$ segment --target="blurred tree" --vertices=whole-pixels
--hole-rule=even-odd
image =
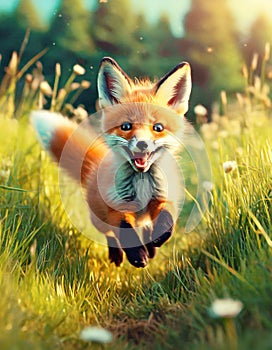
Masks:
[[[158,54],[162,57],[171,57],[171,55],[176,55],[177,53],[175,45],[175,41],[171,30],[169,18],[167,14],[162,14],[160,17],[153,30],[155,43],[158,49]]]
[[[133,40],[129,40],[133,45],[130,50],[131,50],[129,55],[124,57],[118,57],[118,62],[126,69],[130,76],[142,77],[159,78],[165,74],[175,66],[178,63],[180,59],[177,55],[177,51],[175,45],[176,40],[173,36],[170,27],[169,18],[163,15],[155,24],[149,23],[143,13],[134,16],[135,25],[132,31]]]
[[[210,0],[209,2],[201,0],[191,0],[191,8],[184,21],[185,37],[180,44],[182,52],[187,58],[191,64],[193,69],[193,76],[196,87],[193,91],[193,98],[196,103],[205,103],[209,107],[213,101],[218,100],[220,90],[233,91],[238,91],[242,86],[243,82],[240,71],[242,64],[242,58],[237,46],[237,35],[234,22],[229,9],[227,0]]]
[[[45,46],[49,47],[49,51],[46,55],[46,61],[45,74],[50,82],[54,81],[55,69],[55,65],[57,62],[61,64],[61,73],[60,86],[62,86],[71,72],[73,66],[77,63],[87,68],[87,64],[89,65],[91,55],[94,54],[95,48],[93,40],[90,34],[90,27],[92,19],[92,13],[86,9],[83,0],[62,0],[58,9],[54,14],[51,23],[50,29],[43,40]],[[82,103],[87,107],[89,104],[88,92],[84,92],[84,97],[81,97],[76,104]],[[90,80],[90,70],[87,69],[84,79]]]
[[[22,29],[25,30],[29,28],[33,31],[40,32],[40,31],[44,31],[48,28],[42,20],[37,10],[33,5],[31,1],[32,0],[20,0],[14,14],[15,20]]]
[[[78,55],[90,55],[94,50],[94,44],[89,29],[91,21],[91,12],[87,10],[83,3],[83,0],[62,0],[60,6],[53,19],[48,36],[52,44],[58,48],[63,49]]]
[[[135,43],[134,45],[135,49],[130,58],[130,68],[136,76],[160,77],[166,73],[171,67],[171,60],[176,63],[178,59],[174,53],[174,49],[172,45],[174,39],[170,29],[169,21],[168,17],[164,16],[161,17],[158,22],[152,25],[148,23],[144,15],[142,13],[136,17],[136,26],[134,32]]]
[[[252,59],[253,54],[256,53],[263,55],[266,42],[272,44],[272,21],[268,18],[266,14],[262,13],[256,19],[253,23],[250,29],[248,37],[249,38],[246,46],[244,50],[245,58],[246,62],[250,63]]]
[[[131,3],[126,0],[109,0],[106,2],[100,2],[97,9],[94,13],[94,19],[92,29],[96,46],[103,52],[116,56],[126,57],[132,53],[135,49],[135,39],[133,35],[136,27],[136,22],[132,10]]]
[[[20,67],[21,67],[31,58],[44,49],[41,38],[44,34],[46,30],[46,26],[41,19],[36,8],[35,8],[30,0],[20,0],[13,13],[1,16],[0,25],[0,33],[2,50],[4,65],[6,65],[11,55],[11,51],[19,51],[24,39],[27,30],[30,29],[30,36],[27,41],[26,49],[27,53],[22,56]]]
[[[2,14],[0,17],[0,26],[1,48],[1,53],[3,62],[1,62],[5,67],[10,58],[12,51],[15,51],[19,49],[24,37],[24,33],[16,21],[15,13],[10,14]]]
[[[179,39],[173,36],[171,29],[170,22],[168,15],[162,14],[157,22],[154,27],[152,33],[153,31],[152,39],[155,45],[154,52],[154,59],[158,62],[157,76],[160,77],[167,73],[183,60],[183,57],[179,54],[179,50],[177,49],[179,45]]]
[[[150,67],[154,69],[148,74],[152,74],[155,68],[156,67],[151,66],[150,62],[154,62],[155,51],[155,46],[152,38],[153,32],[153,27],[147,21],[145,15],[141,13],[135,16],[135,26],[132,35],[134,44],[133,49],[129,58],[129,63],[124,61],[124,65],[127,66],[128,72],[130,76],[142,77],[147,75]]]

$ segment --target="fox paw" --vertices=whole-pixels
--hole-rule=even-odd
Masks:
[[[148,256],[146,250],[141,241],[137,233],[130,223],[124,220],[120,224],[119,240],[122,247],[126,254],[128,261],[134,266],[138,268],[147,266],[148,261]]]
[[[148,258],[152,259],[153,258],[154,258],[156,253],[156,249],[154,245],[153,244],[151,234],[152,236],[152,229],[149,227],[145,227],[143,231],[143,238],[144,244],[148,254]]]
[[[110,247],[109,248],[109,258],[110,262],[112,262],[118,267],[120,266],[123,261],[123,252],[120,248]]]
[[[124,249],[128,260],[132,265],[138,268],[143,267],[141,268],[146,267],[146,266],[148,262],[148,256],[146,251],[144,247],[142,245],[141,247],[137,247],[129,248]]]
[[[120,266],[123,261],[123,252],[118,241],[116,237],[108,236],[107,235],[108,251],[108,255],[110,262],[114,262],[117,267]]]
[[[150,243],[146,243],[145,246],[146,249],[148,253],[148,257],[151,259],[155,257],[156,253],[156,248],[154,244],[152,243],[154,242],[148,242]]]

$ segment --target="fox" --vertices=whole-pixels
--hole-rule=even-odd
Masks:
[[[107,243],[109,261],[119,267],[123,262],[124,254],[131,265],[137,268],[146,267],[150,259],[155,257],[157,249],[171,238],[179,213],[181,180],[179,174],[178,155],[182,147],[182,138],[188,123],[185,115],[188,110],[192,85],[190,64],[186,62],[180,63],[160,79],[153,81],[147,78],[141,79],[131,79],[112,57],[104,57],[101,61],[97,77],[98,102],[101,121],[101,132],[97,135],[89,125],[80,128],[77,123],[58,113],[42,110],[32,111],[31,116],[32,124],[40,141],[51,156],[71,177],[78,181],[84,189],[92,223],[98,231],[105,235]]]

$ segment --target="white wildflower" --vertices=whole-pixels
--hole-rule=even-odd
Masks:
[[[52,89],[50,85],[49,85],[47,81],[42,81],[40,84],[40,89],[43,94],[47,96],[51,96],[52,94]]]
[[[202,186],[205,191],[210,192],[213,190],[213,183],[209,181],[203,181]]]
[[[76,90],[80,88],[80,83],[76,82],[73,82],[70,87],[71,91],[72,91]]]
[[[85,73],[85,68],[84,68],[78,64],[77,64],[73,66],[73,70],[76,75],[84,75]]]
[[[81,87],[84,89],[88,89],[91,85],[91,83],[90,82],[86,80],[82,80],[81,83]]]
[[[223,168],[225,173],[228,173],[236,169],[237,168],[237,164],[236,161],[227,161],[223,163]]]
[[[198,115],[204,116],[207,115],[207,110],[203,105],[199,104],[195,106],[194,109],[195,114]]]
[[[224,299],[216,299],[212,304],[209,310],[212,317],[231,318],[233,318],[237,316],[241,311],[243,307],[243,306],[242,302],[238,300],[234,300],[230,298],[226,298]]]
[[[78,121],[82,121],[88,118],[88,113],[83,107],[79,106],[74,110],[75,117]]]
[[[61,100],[64,99],[67,94],[67,91],[63,88],[61,88],[58,93],[57,99]]]
[[[105,329],[103,328],[90,326],[83,329],[80,334],[80,339],[85,341],[101,343],[110,343],[113,339],[112,333]]]

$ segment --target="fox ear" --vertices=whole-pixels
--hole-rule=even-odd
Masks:
[[[192,86],[191,77],[191,71],[190,66],[187,62],[183,62],[178,65],[171,71],[158,81],[158,82],[155,86],[155,94],[161,102],[171,107],[179,112],[179,113],[183,114],[187,113],[189,100]]]
[[[99,103],[101,108],[103,108],[120,102],[120,99],[131,92],[131,80],[128,76],[117,63],[111,57],[106,57],[102,59],[100,67],[98,74],[98,79],[97,83],[98,87]]]

